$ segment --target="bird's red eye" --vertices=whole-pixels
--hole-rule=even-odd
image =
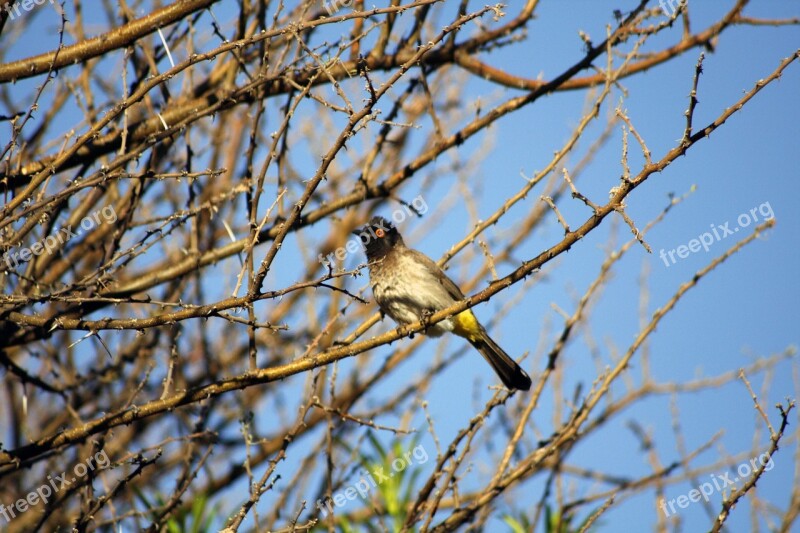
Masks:
[[[385,234],[384,230],[379,228],[380,229],[377,229],[375,233],[378,238],[382,238],[386,235]]]

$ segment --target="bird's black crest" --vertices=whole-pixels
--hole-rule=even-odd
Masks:
[[[375,216],[369,221],[369,226],[375,229],[381,228],[387,231],[396,231],[394,224],[390,221],[380,216]]]
[[[374,216],[369,223],[353,232],[353,234],[358,235],[365,248],[368,257],[372,258],[383,255],[390,249],[398,243],[402,244],[402,238],[392,222],[380,216]]]

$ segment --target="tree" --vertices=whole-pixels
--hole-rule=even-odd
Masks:
[[[651,252],[647,236],[686,196],[677,193],[651,221],[636,218],[634,193],[702,145],[794,65],[800,52],[775,59],[739,98],[707,106],[699,120],[704,60],[733,28],[767,26],[776,33],[799,20],[749,16],[747,0],[734,2],[714,23],[695,27],[688,2],[639,3],[609,14],[604,36],[580,32],[581,53],[540,78],[517,75],[542,24],[539,2],[505,6],[420,0],[374,7],[361,1],[223,4],[207,0],[182,0],[163,7],[122,3],[91,13],[81,7],[13,2],[0,19],[6,42],[31,42],[34,20],[60,15],[59,45],[0,64],[3,113],[11,134],[2,151],[0,350],[5,401],[0,465],[2,517],[12,530],[144,528],[150,530],[449,530],[504,522],[516,530],[585,531],[626,499],[647,495],[651,521],[666,531],[689,499],[709,508],[708,528],[719,531],[740,501],[760,502],[753,487],[772,468],[794,405],[790,399],[769,413],[749,379],[783,369],[790,350],[707,380],[659,381],[649,371],[647,344],[684,296],[776,222],[760,204],[756,223],[651,312],[644,308],[638,334],[620,353],[589,345],[598,362],[593,378],[574,391],[564,387],[564,352],[578,335],[588,342],[593,308],[624,257]],[[454,377],[480,368],[463,342],[435,342],[420,334],[429,324],[490,300],[499,307],[486,325],[496,327],[556,264],[570,269],[567,251],[580,247],[619,221],[627,230],[604,234],[605,252],[594,261],[594,276],[541,349],[521,361],[535,379],[528,394],[481,387],[451,409],[463,426],[449,429],[426,399],[432,387],[446,386],[463,399],[470,393]],[[749,389],[767,432],[750,450],[719,456],[708,464],[695,459],[717,439],[691,449],[679,444],[678,459],[663,465],[645,423],[630,426],[653,469],[620,477],[598,465],[580,469],[570,458],[628,410],[658,394],[720,389],[741,380]],[[416,241],[447,223],[448,247],[441,259],[468,298],[422,323],[397,328],[377,313],[368,288],[364,256],[350,232],[379,211],[392,218]],[[565,140],[552,139],[552,157],[523,178],[478,172],[494,156],[487,147],[504,121],[550,105],[556,96],[578,93],[586,106]],[[625,104],[629,84],[688,56],[697,64],[685,80],[685,128],[671,146],[654,150]],[[737,488],[707,487],[706,473],[750,464]],[[787,532],[794,522],[800,493],[795,487],[789,504],[770,515]],[[596,158],[613,152],[622,163],[599,178],[586,176]],[[698,489],[671,503],[664,490],[688,479]],[[553,395],[550,429],[533,422],[548,393]],[[532,243],[541,228],[564,230],[560,237]],[[499,191],[503,200],[487,203],[482,196]]]

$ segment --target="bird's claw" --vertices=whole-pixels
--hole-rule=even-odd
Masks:
[[[430,309],[424,309],[420,318],[421,322],[423,322],[424,326],[425,326],[423,330],[426,334],[430,324],[430,318],[434,313],[434,311]]]

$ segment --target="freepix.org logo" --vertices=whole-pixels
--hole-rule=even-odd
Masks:
[[[428,211],[428,206],[423,197],[419,195],[412,200],[410,206],[404,205],[391,213],[391,221],[395,224],[399,224],[412,215],[422,216]],[[362,246],[360,237],[357,236],[347,241],[344,246],[338,248],[326,256],[322,254],[318,254],[318,261],[323,265],[334,265],[334,258],[340,261],[344,260],[348,253],[356,253],[360,252]],[[374,238],[374,235],[370,237]]]
[[[734,472],[726,472],[720,475],[714,474],[709,475],[710,481],[702,483],[687,493],[668,500],[662,498],[658,505],[666,518],[675,513],[680,509],[685,509],[692,503],[698,502],[702,499],[709,503],[710,496],[717,492],[722,492],[726,490],[734,490],[738,482],[743,481],[760,468],[765,472],[769,471],[775,466],[770,454],[766,452],[760,455],[740,464],[736,469],[737,476],[732,479]]]
[[[684,7],[687,3],[687,0],[659,0],[659,5],[666,16],[671,17],[680,9]]]
[[[429,460],[429,456],[423,445],[418,445],[408,452],[396,458],[391,463],[392,472],[384,472],[385,468],[381,466],[376,467],[370,472],[362,470],[362,475],[355,484],[348,486],[325,498],[316,502],[316,507],[325,515],[326,511],[331,514],[334,512],[334,504],[337,508],[344,506],[348,501],[355,500],[358,495],[365,500],[372,489],[385,482],[397,473],[402,471],[413,464],[412,459],[416,460],[416,464],[424,464]]]
[[[659,256],[667,268],[674,265],[678,259],[685,259],[689,254],[698,252],[702,249],[707,253],[712,244],[734,234],[740,230],[760,221],[771,220],[776,215],[768,201],[737,216],[737,227],[730,228],[730,221],[720,225],[710,224],[711,232],[706,232],[691,240],[686,244],[682,244],[670,250],[660,249]]]
[[[4,253],[2,257],[7,267],[13,270],[21,263],[29,262],[33,257],[38,256],[45,252],[49,254],[58,249],[71,239],[81,235],[84,231],[88,231],[103,223],[114,223],[118,218],[113,206],[106,206],[88,215],[80,222],[79,227],[74,232],[72,225],[60,228],[54,233],[28,247],[23,247],[17,250]]]
[[[47,1],[48,1],[52,4],[55,4],[54,0],[24,0],[17,2],[6,2],[2,8],[8,13],[8,18],[13,21],[16,18],[21,16],[21,9],[26,12],[31,11],[36,6],[42,5]]]
[[[324,0],[322,3],[329,16],[334,15],[332,14],[344,7],[349,7],[353,4],[353,0]]]
[[[65,471],[57,475],[47,475],[47,481],[34,490],[30,491],[24,498],[20,498],[8,506],[0,502],[0,513],[7,523],[26,511],[40,503],[47,504],[51,497],[63,489],[68,489],[80,478],[86,476],[89,471],[93,471],[97,468],[105,470],[111,463],[104,449],[85,459],[85,463],[78,463],[72,470],[73,477]]]

